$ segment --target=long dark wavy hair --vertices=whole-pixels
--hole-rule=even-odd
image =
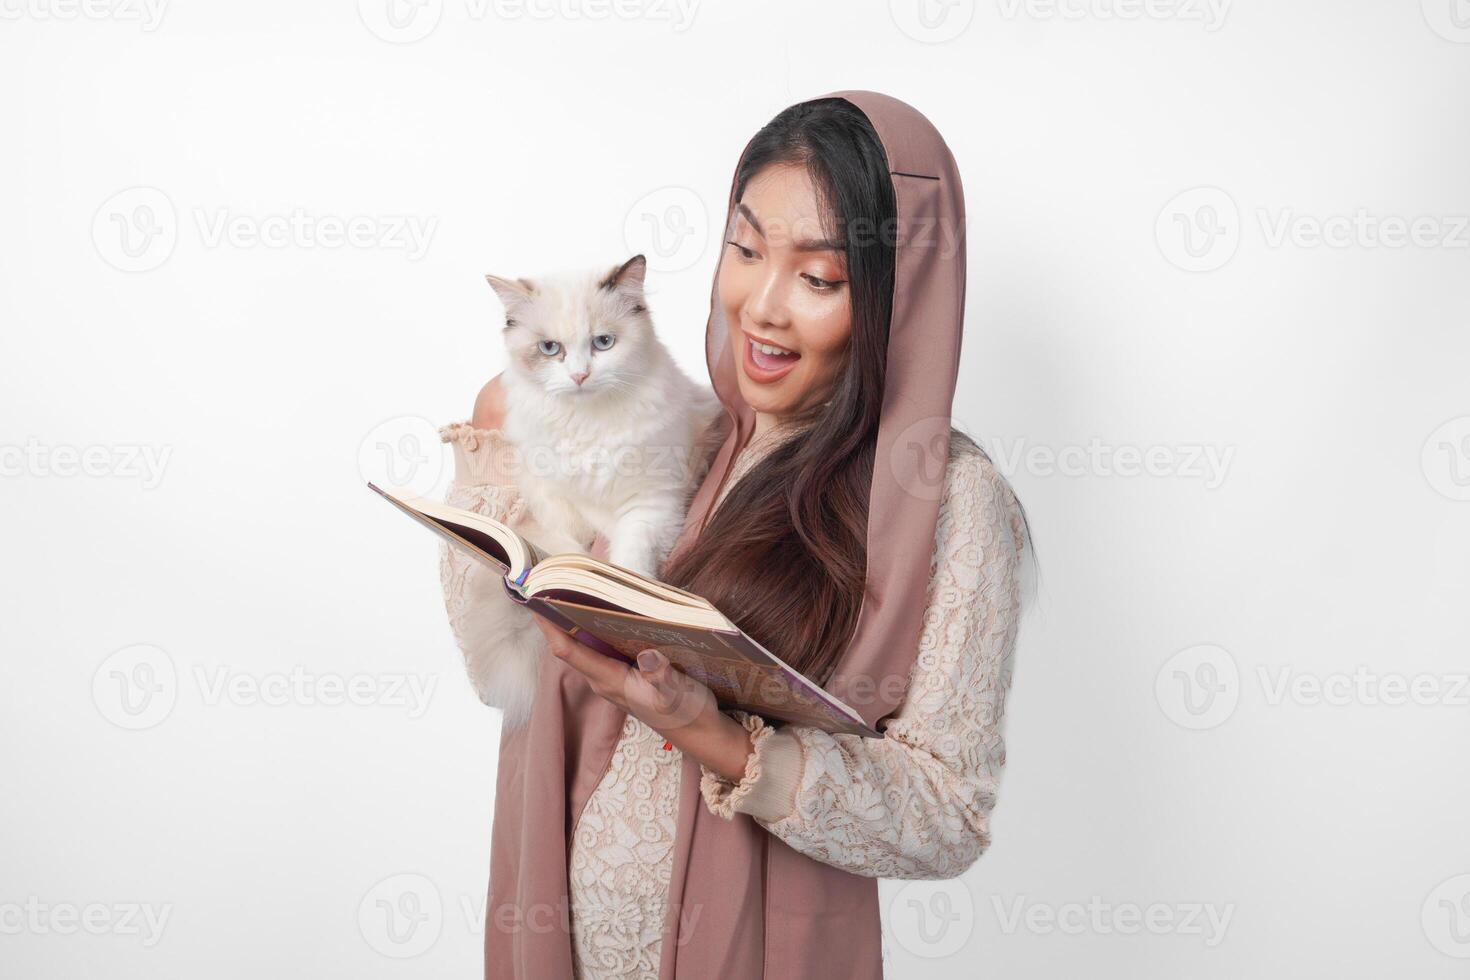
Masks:
[[[806,430],[800,437],[786,439],[757,462],[730,490],[697,539],[663,570],[662,580],[707,598],[771,651],[819,683],[826,683],[855,631],[866,584],[868,510],[884,382],[894,283],[896,206],[885,150],[865,114],[845,99],[830,97],[792,105],[770,121],[752,140],[736,174],[735,198],[740,201],[749,182],[768,165],[805,165],[815,185],[832,240],[844,241],[852,326],[846,361],[829,399],[784,422]]]

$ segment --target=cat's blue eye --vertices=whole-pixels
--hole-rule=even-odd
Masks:
[[[542,340],[538,342],[538,348],[541,353],[547,356],[555,356],[561,349],[559,342],[548,340]]]
[[[604,351],[612,347],[616,341],[612,334],[599,334],[592,337],[592,344],[593,348],[600,351]]]

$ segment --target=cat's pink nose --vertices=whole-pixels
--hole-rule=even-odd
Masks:
[[[570,376],[575,383],[580,386],[590,374],[590,372],[583,371],[583,372],[572,373]]]

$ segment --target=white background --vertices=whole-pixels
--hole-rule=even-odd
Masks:
[[[390,461],[427,487],[446,476],[425,432],[466,415],[478,384],[501,368],[496,303],[481,274],[527,275],[650,254],[652,306],[662,336],[697,376],[723,197],[744,141],[784,105],[845,87],[888,91],[930,115],[960,161],[969,209],[970,305],[956,418],[994,452],[1030,512],[1041,562],[1041,590],[1022,630],[1008,730],[1010,756],[989,853],[958,882],[883,887],[893,977],[1463,977],[1470,966],[1467,591],[1470,587],[1469,209],[1470,8],[1463,0],[1197,3],[1096,0],[827,4],[725,2],[493,8],[468,0],[402,7],[395,29],[383,1],[230,5],[178,0],[154,15],[120,1],[0,0],[0,493],[3,773],[0,831],[0,972],[9,977],[478,977],[499,717],[472,696],[442,615],[434,542],[363,489]],[[305,230],[268,246],[249,237],[295,215]],[[335,244],[330,224],[360,218],[361,244]],[[394,230],[407,218],[432,231],[415,251]],[[1130,473],[1127,453],[1153,451],[1150,472]],[[332,703],[336,685],[357,685],[357,704]]]

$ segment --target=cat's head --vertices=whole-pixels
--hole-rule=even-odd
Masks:
[[[507,279],[490,274],[486,277],[505,307],[504,338],[509,356],[509,370],[549,394],[580,397],[632,389],[638,376],[652,363],[656,342],[644,295],[645,258],[640,253],[618,267],[552,277]]]

